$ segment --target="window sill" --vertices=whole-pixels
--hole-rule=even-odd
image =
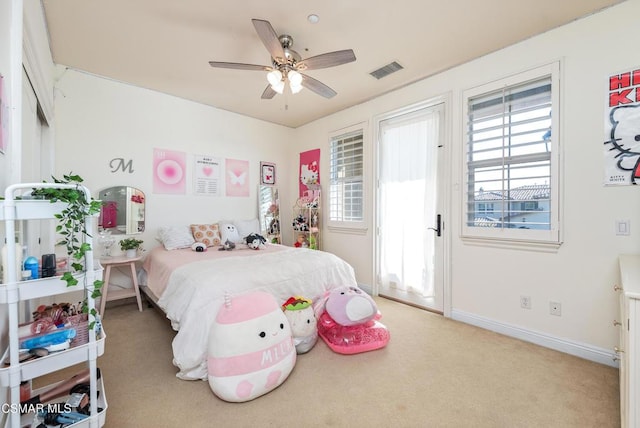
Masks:
[[[515,250],[529,251],[551,253],[556,253],[562,244],[562,242],[542,242],[518,240],[494,239],[475,237],[463,237],[460,238],[464,244],[473,246],[497,248]]]
[[[366,235],[369,229],[365,227],[360,227],[338,226],[334,226],[330,225],[326,227],[330,232],[334,233],[338,233],[356,235]]]

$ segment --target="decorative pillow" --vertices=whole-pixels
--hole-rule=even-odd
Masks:
[[[190,248],[195,241],[193,235],[189,226],[170,226],[166,227],[160,227],[157,238],[163,245],[165,249],[170,250],[186,248]]]
[[[210,327],[208,345],[208,382],[214,394],[223,400],[233,402],[244,402],[254,399],[271,391],[283,383],[294,368],[296,361],[296,349],[293,344],[292,333],[288,320],[272,294],[260,291],[235,296],[225,295],[225,300]]]
[[[221,240],[223,244],[228,240],[233,243],[241,243],[244,241],[239,234],[237,228],[233,224],[229,223],[219,223],[219,228],[221,236]]]
[[[217,246],[221,245],[221,242],[218,224],[191,224],[190,228],[194,238],[196,242],[203,243],[208,247]]]
[[[234,220],[233,223],[238,231],[240,237],[245,237],[251,234],[261,234],[259,219],[255,218],[254,219],[244,220]]]

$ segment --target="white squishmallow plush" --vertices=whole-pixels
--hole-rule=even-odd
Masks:
[[[288,320],[291,327],[293,339],[297,354],[302,354],[307,352],[313,348],[317,340],[318,336],[317,322],[311,300],[300,296],[295,296],[289,298],[282,306],[284,313]]]
[[[208,347],[208,376],[209,384],[214,394],[225,401],[242,402],[254,399],[273,390],[286,380],[296,363],[296,350],[293,344],[291,328],[279,305],[271,294],[264,292],[252,292],[243,295],[233,296],[225,296],[225,300],[210,328]]]

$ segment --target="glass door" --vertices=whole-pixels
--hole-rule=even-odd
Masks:
[[[379,122],[378,141],[377,242],[376,277],[379,295],[388,297],[438,312],[443,312],[443,222],[439,172],[442,148],[441,125],[444,114],[444,104],[438,104],[389,117]]]

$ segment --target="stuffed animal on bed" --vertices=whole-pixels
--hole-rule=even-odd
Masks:
[[[290,325],[280,306],[272,295],[266,292],[257,291],[232,297],[226,294],[225,300],[210,328],[208,347],[208,382],[214,394],[225,401],[242,402],[252,400],[273,390],[285,381],[295,366],[297,354],[293,342]]]
[[[235,249],[235,243],[231,242],[230,240],[226,240],[219,248],[218,250],[221,251],[230,251],[234,249]]]
[[[246,243],[249,248],[256,250],[263,248],[267,241],[266,240],[263,236],[255,233],[250,234],[244,238],[244,242]]]
[[[204,243],[200,242],[194,242],[196,243],[192,244],[191,249],[196,252],[203,252],[207,251],[207,247]]]
[[[303,297],[295,296],[288,299],[282,306],[283,311],[289,322],[292,331],[293,341],[297,354],[302,354],[311,350],[317,341],[318,336],[317,325],[317,320],[312,305],[312,301]]]
[[[332,290],[325,295],[323,311],[319,317],[318,326],[318,332],[320,336],[334,352],[345,354],[352,354],[374,350],[386,346],[390,338],[388,328],[378,321],[381,317],[374,300],[367,294],[356,286],[344,286]]]

